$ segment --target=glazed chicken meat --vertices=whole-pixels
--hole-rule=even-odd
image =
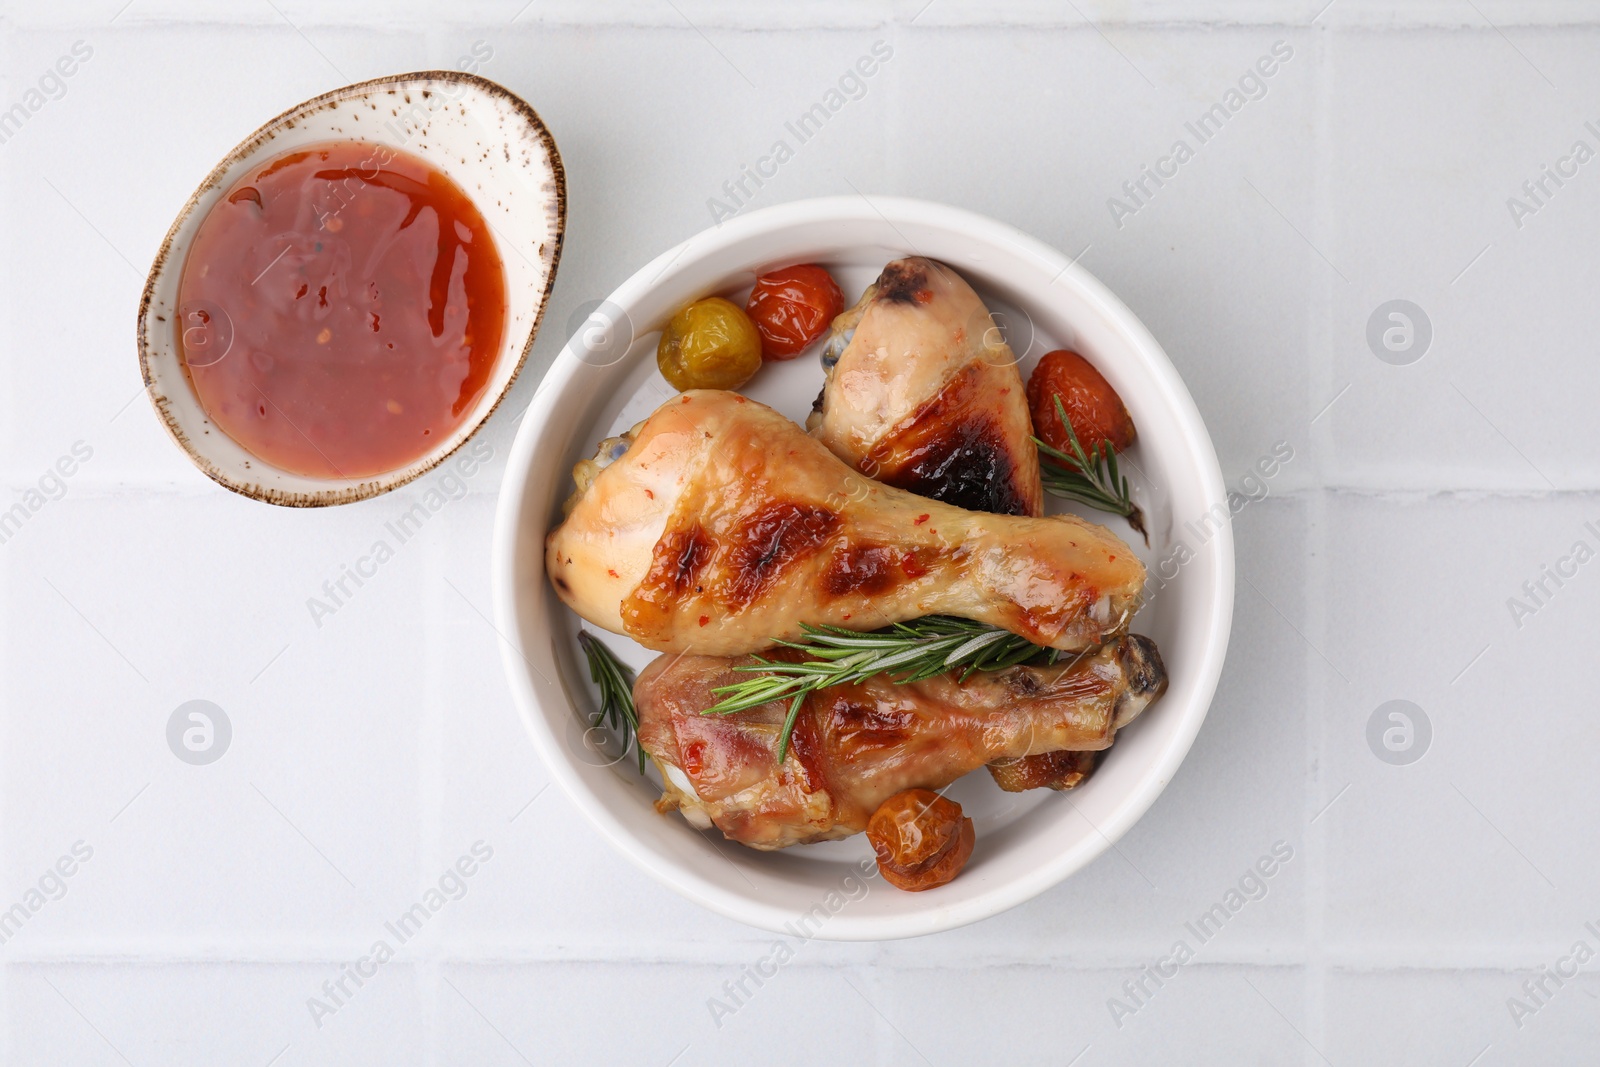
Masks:
[[[1043,514],[1039,457],[1034,443],[1025,388],[1012,353],[984,303],[959,274],[934,260],[914,257],[891,261],[854,306],[835,320],[824,361],[828,373],[824,389],[807,424],[812,434],[840,459],[886,484],[975,511],[1034,516]]]
[[[750,653],[803,636],[802,624],[871,629],[928,615],[953,615],[1005,628],[1040,645],[1071,652],[1091,648],[1125,633],[1144,583],[1145,566],[1123,542],[1101,526],[1068,516],[1037,518],[974,513],[880,484],[851,469],[787,418],[736,393],[697,390],[674,397],[647,419],[577,495],[564,522],[547,538],[545,566],[559,597],[584,619],[654,650],[729,656]]]
[[[640,742],[664,774],[665,792],[659,808],[680,810],[695,826],[718,829],[730,839],[762,850],[837,838],[862,831],[878,805],[897,792],[917,786],[937,790],[987,763],[1062,752],[1089,753],[1109,747],[1115,731],[1130,722],[1166,687],[1166,672],[1153,642],[1134,634],[1058,664],[975,674],[963,683],[949,675],[901,685],[879,676],[808,693],[797,719],[787,760],[777,762],[778,736],[788,710],[785,700],[730,716],[700,714],[718,699],[712,690],[742,676],[732,669],[746,660],[699,656],[661,656],[643,671],[635,687]]]

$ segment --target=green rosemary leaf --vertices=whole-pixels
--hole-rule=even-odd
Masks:
[[[780,766],[785,761],[799,711],[804,702],[805,693],[797,693],[792,700],[781,732],[779,749],[777,758]]]
[[[951,651],[946,658],[944,665],[948,667],[967,660],[996,642],[1002,640],[1008,635],[1006,631],[996,630],[988,633],[980,634],[968,640]]]
[[[859,632],[830,627],[803,626],[803,640],[778,643],[806,654],[806,659],[796,662],[763,659],[733,668],[752,677],[712,689],[720,699],[702,714],[733,714],[783,699],[791,702],[779,739],[779,762],[786,757],[795,722],[807,695],[817,690],[881,675],[900,685],[959,670],[962,682],[974,672],[996,670],[1026,662],[1049,652],[1004,629],[950,616],[928,616],[875,631]]]
[[[1108,442],[1100,442],[1092,452],[1085,452],[1058,395],[1053,398],[1058,417],[1067,435],[1068,451],[1063,451],[1034,436],[1041,460],[1041,478],[1044,489],[1054,495],[1079,502],[1093,508],[1126,517],[1131,526],[1149,541],[1141,510],[1132,502],[1128,481],[1120,472],[1116,454]]]
[[[591,679],[600,688],[601,706],[591,719],[590,727],[598,727],[603,722],[619,733],[625,749],[634,748],[639,774],[645,774],[645,753],[638,741],[638,716],[632,693],[635,677],[633,671],[622,662],[609,647],[586,631],[579,631],[578,640],[587,658]]]

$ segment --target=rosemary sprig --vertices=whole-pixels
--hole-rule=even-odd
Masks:
[[[1120,474],[1116,454],[1108,442],[1101,441],[1092,452],[1085,452],[1058,395],[1053,398],[1058,417],[1067,435],[1070,452],[1060,451],[1037,437],[1033,438],[1041,455],[1041,477],[1044,489],[1057,496],[1076,501],[1097,509],[1126,517],[1131,526],[1149,541],[1141,509],[1132,502],[1127,478]]]
[[[632,693],[635,678],[634,672],[623,663],[608,646],[587,632],[579,630],[578,640],[586,655],[592,680],[598,685],[601,695],[601,706],[590,722],[591,729],[600,726],[603,721],[620,734],[625,751],[629,746],[635,750],[639,773],[645,774],[645,752],[638,742],[638,716]]]
[[[863,632],[828,626],[801,625],[806,639],[797,642],[781,641],[776,644],[807,653],[805,660],[794,662],[754,657],[757,662],[732,668],[755,677],[713,689],[722,698],[702,714],[732,714],[782,699],[791,701],[781,734],[777,760],[781,764],[786,757],[795,722],[806,695],[820,688],[859,681],[881,674],[902,685],[960,669],[962,682],[975,671],[993,671],[1023,663],[1042,655],[1054,663],[1058,652],[1035,645],[1007,630],[951,616],[928,616],[875,631]]]

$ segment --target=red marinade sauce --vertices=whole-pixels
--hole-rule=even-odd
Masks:
[[[178,335],[185,369],[208,416],[225,433],[269,465],[310,477],[359,478],[396,470],[420,458],[459,426],[487,386],[507,323],[504,269],[485,220],[463,191],[441,171],[404,151],[366,142],[327,142],[278,155],[241,179],[205,216],[190,247],[180,282]]]

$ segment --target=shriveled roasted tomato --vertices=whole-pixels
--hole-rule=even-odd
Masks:
[[[761,366],[761,338],[748,316],[736,305],[720,297],[708,297],[689,304],[672,317],[664,329],[658,344],[657,360],[660,371],[670,384],[681,391],[696,389],[735,389],[747,382]]]
[[[1034,431],[1039,438],[1060,451],[1070,452],[1066,432],[1055,409],[1054,398],[1059,396],[1072,427],[1086,453],[1093,454],[1101,442],[1109,442],[1113,451],[1120,452],[1132,445],[1136,436],[1134,424],[1121,399],[1102,375],[1081,355],[1064,349],[1045,353],[1029,379],[1027,393]]]
[[[792,359],[819,338],[844,307],[843,294],[828,272],[820,266],[805,264],[768,272],[758,278],[747,303],[747,311],[762,336],[764,358],[778,361]]]
[[[918,788],[904,791],[889,798],[878,808],[869,821],[866,834],[877,856],[879,870],[890,884],[907,891],[921,891],[943,885],[954,879],[971,856],[975,840],[973,820],[963,815],[960,805],[929,790]]]

